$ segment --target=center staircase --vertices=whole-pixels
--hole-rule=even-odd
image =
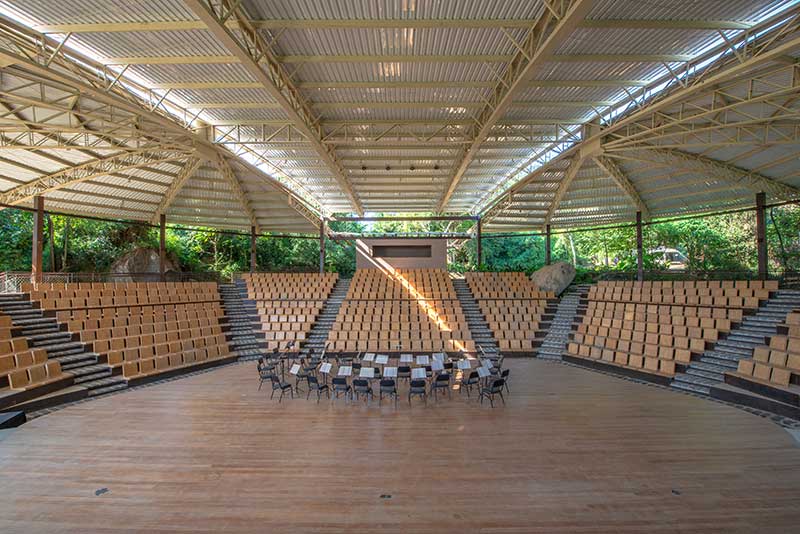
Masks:
[[[223,307],[230,329],[227,333],[231,349],[242,359],[246,360],[257,359],[266,353],[266,344],[264,335],[260,330],[261,325],[255,301],[248,298],[245,280],[239,279],[232,283],[218,285]]]
[[[485,353],[494,355],[499,353],[499,348],[491,330],[488,327],[486,320],[465,279],[461,278],[452,279],[455,291],[467,321],[468,326],[474,341],[477,347],[482,348]]]
[[[309,333],[306,341],[301,349],[300,354],[304,356],[315,354],[319,355],[324,350],[328,337],[330,331],[335,321],[342,303],[346,297],[350,286],[351,278],[339,278],[336,283]]]
[[[758,309],[755,314],[746,316],[741,323],[733,328],[726,338],[719,341],[712,348],[707,350],[696,360],[692,361],[685,372],[676,375],[671,385],[674,388],[704,395],[710,395],[710,388],[724,382],[724,373],[737,370],[739,360],[752,358],[754,348],[758,346],[768,344],[770,337],[777,334],[777,325],[784,322],[789,311],[800,308],[800,290],[779,290]]]
[[[73,375],[75,385],[87,388],[89,396],[96,396],[127,388],[127,382],[120,375],[112,375],[112,368],[106,364],[99,362],[99,356],[90,350],[91,346],[76,340],[76,336],[69,332],[58,323],[55,317],[46,317],[24,294],[16,293],[14,294],[0,294],[0,312],[10,316],[14,327],[19,328],[22,336],[26,338],[31,348],[44,349],[48,355],[48,359],[58,361],[63,371]]]
[[[588,295],[589,285],[572,285],[562,295],[558,303],[557,310],[550,324],[548,331],[536,353],[537,357],[541,359],[560,360],[569,340],[569,336],[573,329],[573,325],[579,316],[579,305],[581,299],[586,299]]]

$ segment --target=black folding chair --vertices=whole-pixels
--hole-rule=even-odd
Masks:
[[[344,395],[346,402],[351,391],[351,387],[348,383],[346,377],[335,377],[332,381],[334,396],[334,400],[337,399],[340,395]]]
[[[381,379],[379,386],[379,405],[381,404],[382,398],[385,393],[388,398],[394,397],[395,405],[397,404],[398,396],[395,379]]]
[[[398,380],[410,380],[411,376],[411,366],[398,366],[397,376]]]
[[[326,384],[319,384],[318,379],[314,376],[308,376],[307,381],[309,387],[307,395],[307,401],[312,391],[317,391],[318,403],[322,395],[323,391],[329,399],[330,397],[330,387]]]
[[[274,374],[270,376],[272,384],[272,388],[271,399],[273,398],[276,390],[280,390],[281,394],[279,398],[279,403],[281,402],[286,390],[290,392],[292,399],[293,397],[294,391],[291,385],[287,383],[281,382],[279,378]]]
[[[504,405],[505,401],[503,395],[503,390],[506,382],[502,379],[494,379],[490,385],[481,388],[479,398],[482,405],[484,396],[489,399],[492,407],[493,407],[493,402],[495,395],[499,395]]]
[[[357,378],[359,379],[353,379],[352,384],[353,395],[357,401],[359,400],[361,395],[363,395],[367,401],[368,400],[375,397],[371,386],[368,379]]]
[[[438,397],[438,391],[443,388],[448,394],[451,399],[450,384],[450,376],[445,373],[439,373],[433,381],[431,385],[431,393],[435,401]]]
[[[479,375],[477,371],[471,371],[468,375],[466,374],[463,375],[461,381],[461,386],[459,390],[462,394],[464,390],[466,390],[469,398],[471,390],[473,386],[479,386],[480,379]]]
[[[508,369],[503,369],[500,374],[500,378],[504,380],[506,392],[510,393],[509,387],[508,385],[510,370]]]
[[[411,405],[411,400],[413,396],[418,396],[422,398],[426,404],[427,400],[427,390],[426,381],[421,379],[415,379],[410,381],[410,387],[408,397],[408,401]]]
[[[267,367],[259,365],[258,369],[259,375],[259,386],[258,390],[260,391],[264,382],[270,381],[273,374],[274,369],[268,369]]]

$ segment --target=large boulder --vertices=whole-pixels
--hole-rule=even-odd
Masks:
[[[111,267],[110,272],[115,275],[112,279],[117,282],[134,282],[157,281],[160,270],[160,262],[159,251],[151,248],[135,248],[118,259]],[[177,272],[174,262],[167,256],[166,265],[167,279],[175,278],[170,274]]]
[[[558,262],[547,266],[545,266],[535,272],[531,275],[531,281],[544,291],[553,291],[557,296],[561,293],[568,287],[575,277],[576,273],[575,269],[571,264],[564,262]]]

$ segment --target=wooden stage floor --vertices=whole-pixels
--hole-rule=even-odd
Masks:
[[[786,431],[762,418],[720,404],[555,363],[511,360],[512,392],[505,407],[492,408],[459,398],[426,405],[401,401],[398,408],[296,400],[280,404],[268,400],[269,390],[257,391],[255,363],[231,366],[196,376],[76,405],[29,422],[0,441],[0,532],[344,532],[596,532],[798,532],[800,528],[800,449]]]

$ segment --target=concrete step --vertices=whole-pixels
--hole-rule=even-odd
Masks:
[[[710,387],[687,382],[678,381],[674,381],[671,383],[671,387],[677,389],[703,395],[710,395]]]
[[[687,375],[695,376],[705,378],[711,380],[715,382],[722,382],[724,378],[723,374],[718,372],[710,371],[706,369],[701,369],[696,366],[697,365],[693,365],[686,370]]]
[[[93,397],[102,395],[121,390],[127,389],[127,383],[124,379],[102,378],[94,381],[82,384],[81,385],[89,389],[88,395]]]
[[[93,372],[80,375],[75,377],[74,384],[83,384],[88,382],[92,382],[103,378],[112,376],[112,372],[111,368],[107,367],[104,369]],[[74,375],[77,370],[74,370],[73,373]],[[80,370],[84,370],[87,368],[83,368]]]
[[[98,356],[93,353],[81,353],[77,354],[72,354],[64,356],[50,357],[50,359],[54,359],[60,362],[62,369],[66,371],[80,367],[96,364],[98,360]]]

